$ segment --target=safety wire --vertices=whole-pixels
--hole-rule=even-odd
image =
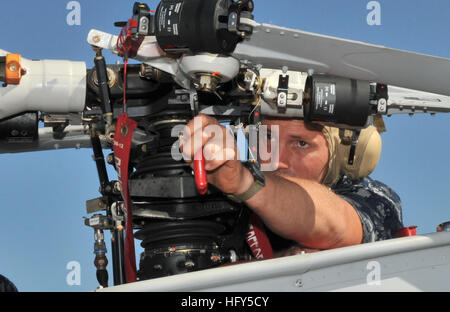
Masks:
[[[124,65],[123,86],[123,112],[126,120],[127,116],[127,101],[126,97],[127,87],[127,69],[129,53],[132,47],[131,38],[131,30],[128,23],[128,26],[123,27],[121,31],[117,43],[118,56],[123,56]],[[127,253],[127,246],[134,246],[134,242],[133,231],[128,229],[132,228],[132,221],[129,215],[127,213],[126,224],[127,232],[126,236],[125,249],[125,256],[128,260],[125,261],[125,270],[126,274],[127,282],[134,282],[136,279],[136,271],[134,255],[134,247],[129,247]],[[124,197],[125,203],[128,199]],[[131,209],[129,206],[127,209]]]
[[[123,56],[124,65],[123,88],[123,99],[124,113],[127,113],[127,101],[126,97],[127,83],[127,74],[128,56],[130,51],[132,47],[131,40],[127,40],[131,37],[131,29],[130,29],[126,26],[124,26],[121,31],[117,41],[117,49],[119,53],[118,54]]]

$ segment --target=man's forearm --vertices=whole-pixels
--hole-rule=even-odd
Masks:
[[[319,183],[302,179],[282,177],[272,173],[266,173],[266,187],[245,203],[260,216],[271,230],[281,236],[296,241],[300,244],[312,248],[325,249],[341,247],[360,243],[362,239],[362,226],[358,215],[350,204]]]

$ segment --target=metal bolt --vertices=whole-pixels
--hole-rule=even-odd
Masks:
[[[383,98],[378,101],[378,111],[381,113],[385,113],[386,111],[386,107],[387,103],[386,99]]]
[[[185,267],[188,268],[193,268],[195,265],[196,264],[192,261],[186,261],[185,263]]]
[[[108,133],[106,135],[106,140],[111,143],[114,142],[114,133],[112,132]]]
[[[113,164],[114,162],[114,158],[113,154],[109,154],[106,159],[108,164]]]
[[[101,41],[101,37],[99,35],[95,35],[93,38],[93,40],[96,44],[97,43]]]
[[[8,64],[8,69],[13,72],[17,71],[18,69],[19,68],[17,63],[13,62],[12,62]]]
[[[114,190],[118,192],[121,192],[121,185],[119,181],[117,181],[114,185]]]
[[[303,287],[303,283],[301,279],[298,279],[295,284],[296,287]]]

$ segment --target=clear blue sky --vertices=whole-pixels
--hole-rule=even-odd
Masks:
[[[89,291],[96,288],[93,246],[93,230],[84,226],[85,201],[98,196],[98,179],[90,150],[61,150],[26,154],[0,155],[0,197],[2,201],[0,236],[0,273],[10,278],[21,291]],[[256,0],[256,20],[262,22],[428,54],[450,58],[450,22],[448,18],[450,2],[442,0],[419,1],[415,0],[380,1],[382,26],[368,26],[366,22],[368,0],[319,0],[311,1],[289,0],[276,1]],[[373,177],[391,186],[402,197],[405,225],[419,225],[419,234],[434,232],[439,223],[450,220],[450,140],[449,115],[435,116],[424,115],[412,118],[405,116],[392,117],[386,121],[388,132],[383,134],[384,146],[380,163]],[[81,0],[81,26],[68,26],[66,22],[68,0],[23,0],[18,11],[16,1],[3,1],[0,13],[0,26],[2,33],[0,48],[13,52],[20,52],[24,57],[32,59],[66,59],[86,62],[92,68],[93,52],[85,40],[89,29],[94,28],[118,34],[119,29],[113,27],[113,21],[129,19],[134,1],[114,0]],[[81,263],[81,286],[66,285],[67,265],[71,260]],[[106,237],[109,249],[108,256],[111,264],[110,233]],[[107,54],[109,63],[116,61],[116,57]],[[149,4],[153,9],[159,2],[150,0]],[[109,265],[111,283],[112,279],[111,265]],[[110,178],[116,177],[110,170]]]

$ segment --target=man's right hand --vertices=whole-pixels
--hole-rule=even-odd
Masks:
[[[194,168],[193,159],[202,150],[205,161],[205,169],[207,173],[207,181],[222,191],[227,194],[241,194],[248,190],[253,182],[253,177],[249,171],[244,167],[238,158],[239,152],[233,135],[214,118],[206,115],[200,114],[188,123],[185,129],[183,137],[180,143],[180,149],[186,162]]]

